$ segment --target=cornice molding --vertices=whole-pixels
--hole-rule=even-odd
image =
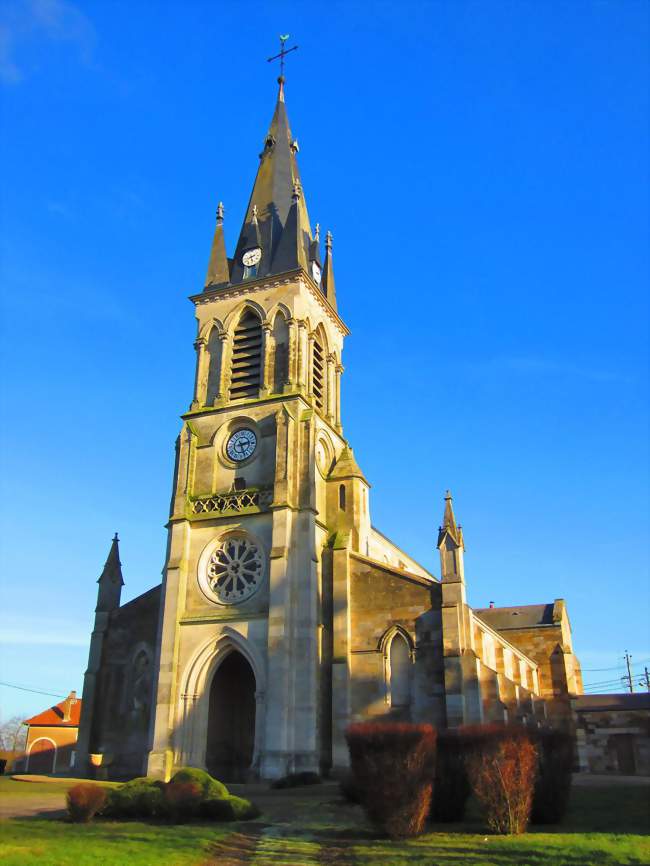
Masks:
[[[344,336],[350,335],[350,331],[343,321],[333,309],[315,282],[301,267],[280,275],[248,280],[244,283],[212,289],[207,289],[200,293],[189,296],[190,300],[197,306],[209,303],[214,300],[236,298],[253,293],[264,291],[284,285],[287,285],[297,280],[302,288],[307,289],[328,317]]]

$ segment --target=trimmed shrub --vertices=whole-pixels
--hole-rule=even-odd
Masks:
[[[80,783],[69,789],[66,796],[67,808],[70,819],[74,822],[89,822],[104,807],[107,798],[106,791],[101,786],[91,783]]]
[[[403,838],[416,835],[422,832],[430,806],[435,759],[436,731],[429,725],[417,725],[402,723],[363,723],[350,726],[346,733],[350,753],[352,773],[360,794],[362,804],[370,820],[392,838]]]
[[[464,816],[466,804],[470,794],[470,786],[465,765],[466,741],[462,729],[450,729],[439,732],[437,738],[436,761],[431,813],[432,820],[439,822],[460,822]]]
[[[164,791],[164,798],[170,819],[175,823],[183,823],[199,815],[204,797],[200,786],[194,782],[184,782],[176,781],[166,785]]]
[[[238,821],[243,820],[250,820],[258,817],[261,813],[258,807],[246,799],[231,794],[229,798],[229,803],[233,811],[233,819]]]
[[[260,816],[260,810],[248,800],[230,794],[227,798],[209,798],[203,801],[201,805],[201,814],[202,816],[215,821],[232,821],[249,820]]]
[[[202,792],[204,798],[224,799],[228,797],[229,793],[227,787],[204,770],[191,767],[185,767],[176,772],[172,778],[170,784],[185,783],[190,783],[198,785]]]
[[[106,806],[103,812],[104,816],[123,819],[142,819],[159,817],[166,814],[166,803],[164,795],[165,784],[157,780],[143,777],[131,780],[118,788],[111,789],[108,795]]]
[[[318,774],[314,772],[304,771],[305,772],[293,773],[276,780],[271,783],[271,788],[276,789],[280,789],[321,784],[322,780]]]
[[[531,820],[532,824],[547,824],[560,822],[565,815],[570,795],[574,754],[572,737],[566,731],[542,729],[534,733],[538,752],[538,772],[534,790]]]
[[[530,817],[537,767],[537,751],[530,734],[525,728],[510,726],[485,726],[473,736],[467,735],[465,742],[468,749],[466,761],[470,786],[480,805],[488,827],[494,832],[504,834],[517,834],[525,832]]]

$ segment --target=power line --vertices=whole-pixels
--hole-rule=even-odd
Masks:
[[[46,691],[35,689],[30,688],[14,684],[3,682],[0,681],[0,686],[2,686],[19,690],[32,693],[61,698],[65,697],[65,695],[51,693]]]
[[[614,670],[621,670],[624,666],[622,660],[619,664],[613,667],[598,669],[582,669],[582,673],[593,672],[606,672]],[[634,662],[632,666],[639,665],[650,661],[650,658],[644,659]]]

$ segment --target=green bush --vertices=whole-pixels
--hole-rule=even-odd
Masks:
[[[107,802],[102,814],[107,817],[112,817],[126,819],[136,819],[160,817],[166,814],[165,799],[163,791],[165,785],[159,781],[145,778],[138,778],[126,783],[118,788],[114,788],[109,791]]]
[[[256,818],[261,814],[257,806],[246,799],[234,795],[230,795],[228,801],[233,811],[233,820],[248,820]]]
[[[172,778],[170,784],[185,783],[190,783],[198,785],[201,789],[204,798],[224,799],[228,797],[229,793],[227,787],[204,770],[191,767],[185,767],[176,772]]]
[[[206,818],[216,821],[234,821],[249,820],[260,816],[260,810],[248,800],[230,794],[227,798],[209,798],[203,801],[201,808],[201,815]]]
[[[216,821],[248,820],[259,816],[260,812],[250,801],[229,794],[227,787],[203,770],[193,768],[181,768],[168,784],[150,777],[139,777],[109,791],[108,799],[102,813],[106,817],[121,819],[166,819],[176,824],[201,817]]]

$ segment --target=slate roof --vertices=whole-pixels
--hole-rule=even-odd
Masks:
[[[243,254],[248,250],[260,247],[262,253],[255,278],[285,273],[300,268],[311,276],[310,262],[321,264],[319,241],[312,233],[297,161],[298,144],[290,129],[284,94],[284,78],[279,80],[280,87],[273,117],[259,156],[260,162],[235,251],[231,259],[226,256],[223,223],[223,207],[220,203],[217,213],[217,222],[206,279],[206,291],[244,282]],[[335,311],[336,301],[331,252],[331,235],[328,235],[328,247],[320,290]]]
[[[81,713],[82,703],[82,699],[73,698],[69,695],[66,699],[42,712],[24,721],[24,724],[31,726],[51,726],[78,727]],[[70,719],[67,721],[64,720],[66,705],[70,701]]]
[[[575,710],[580,712],[584,712],[604,710],[650,710],[650,692],[634,694],[627,693],[615,694],[605,694],[599,695],[595,694],[578,696],[572,699],[572,704]]]
[[[518,629],[553,625],[553,614],[554,604],[539,604],[511,607],[495,607],[479,609],[474,609],[474,613],[489,626],[498,631],[510,629]]]

